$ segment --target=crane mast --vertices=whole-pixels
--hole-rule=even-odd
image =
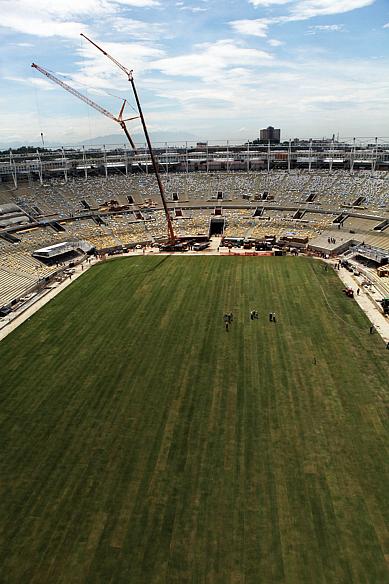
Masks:
[[[133,71],[127,68],[85,35],[81,32],[81,36],[93,45],[125,73],[131,85],[137,106],[142,125],[149,151],[155,176],[157,181],[160,194],[165,213],[168,231],[168,240],[170,244],[174,245],[176,241],[176,236],[175,236],[172,222],[167,204],[163,186],[159,172],[158,165],[152,146],[145,120],[138,95],[133,76]]]
[[[168,232],[169,238],[169,243],[174,245],[176,240],[172,223],[164,192],[163,184],[162,183],[158,168],[158,164],[155,157],[146,125],[138,96],[134,82],[132,74],[129,77],[129,78],[134,94],[141,120],[150,155],[154,171],[158,185],[164,209],[167,222]]]
[[[137,116],[129,118],[123,119],[123,114],[126,100],[124,100],[119,114],[117,117],[113,114],[81,93],[46,70],[42,67],[34,63],[30,66],[36,69],[52,81],[100,113],[119,124],[123,130],[134,151],[136,151],[135,145],[129,133],[125,123],[126,121],[130,121],[139,117]]]

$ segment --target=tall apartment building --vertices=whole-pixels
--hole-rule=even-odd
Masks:
[[[272,143],[280,143],[281,135],[281,130],[279,129],[275,129],[274,127],[270,126],[268,128],[260,130],[260,141],[266,143],[270,141]]]

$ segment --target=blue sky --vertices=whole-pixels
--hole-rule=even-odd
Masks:
[[[0,28],[1,47],[0,70],[0,143],[38,142],[42,130],[47,141],[69,144],[118,131],[116,125],[44,78],[29,66],[33,61],[48,69],[111,111],[117,112],[121,101],[111,95],[130,97],[128,80],[104,57],[79,36],[84,32],[127,66],[133,69],[148,123],[153,131],[186,133],[210,140],[256,138],[259,128],[271,125],[282,128],[283,138],[329,136],[333,133],[343,136],[389,136],[389,0],[47,0],[0,0],[1,15]],[[129,125],[134,133],[139,129],[136,121]]]

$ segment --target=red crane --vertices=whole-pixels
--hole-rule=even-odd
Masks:
[[[158,169],[158,164],[155,157],[143,113],[133,77],[133,71],[128,69],[124,66],[85,35],[81,32],[81,36],[84,38],[94,46],[101,52],[126,74],[128,80],[131,84],[138,110],[148,147],[154,171],[156,177],[161,198],[165,213],[168,231],[168,238],[169,244],[174,245],[176,242],[176,238],[174,233],[173,226],[166,200],[163,186]]]
[[[136,151],[135,145],[129,133],[125,122],[139,118],[136,116],[129,118],[123,119],[123,113],[127,100],[124,99],[119,113],[117,117],[107,110],[59,79],[45,69],[34,63],[31,66],[70,93],[84,102],[88,105],[119,124],[123,130],[132,148]]]

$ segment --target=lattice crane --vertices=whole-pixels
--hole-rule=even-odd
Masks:
[[[125,73],[131,85],[134,95],[140,117],[144,133],[148,147],[153,167],[154,173],[156,177],[161,198],[165,213],[168,231],[168,236],[169,244],[174,245],[176,242],[176,237],[174,233],[173,226],[166,200],[163,187],[158,168],[158,164],[155,156],[153,150],[140,102],[133,77],[133,71],[127,68],[85,35],[81,32],[81,36],[93,45]]]

